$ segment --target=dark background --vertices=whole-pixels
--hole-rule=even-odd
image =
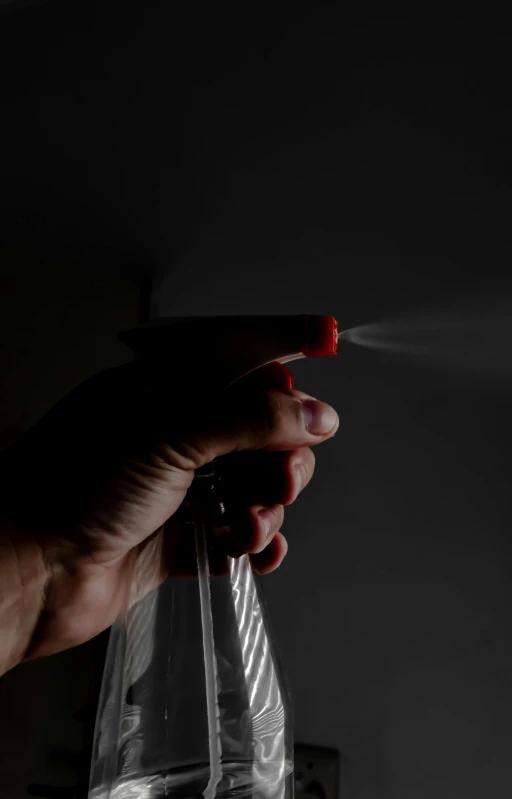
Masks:
[[[416,308],[462,307],[471,300],[474,320],[480,294],[506,314],[510,308],[510,32],[503,18],[483,14],[396,14],[354,10],[341,3],[209,4],[52,1],[40,4],[0,6],[2,269],[19,274],[20,261],[29,287],[36,274],[97,274],[100,285],[139,286],[148,273],[153,279],[151,314],[290,312],[335,313],[344,327]],[[318,454],[317,476],[306,496],[286,516],[291,552],[280,574],[268,580],[276,631],[294,693],[297,735],[301,740],[340,748],[343,754],[342,799],[510,796],[512,785],[511,625],[509,461],[510,441],[510,370],[485,376],[344,346],[337,361],[297,364],[294,369],[302,388],[335,404],[342,419],[340,434]],[[60,714],[52,726],[56,739],[72,703],[64,687],[70,655],[44,664]],[[97,328],[105,340],[112,335],[114,294],[87,281],[85,308],[94,316],[100,303],[111,323]],[[30,714],[20,677],[12,697],[30,727]],[[45,356],[53,364],[58,339]],[[20,290],[17,319],[24,310]]]
[[[240,207],[229,223],[253,253],[262,247],[267,260],[279,248],[306,250],[311,263],[335,257],[341,244],[346,255],[378,257],[372,272],[345,274],[353,291],[370,304],[369,282],[378,280],[379,302],[406,302],[507,271],[510,180],[509,31],[503,20],[488,15],[438,15],[358,12],[341,3],[245,3],[81,2],[62,0],[19,9],[16,3],[2,7],[0,42],[2,97],[2,237],[59,249],[84,261],[155,264],[170,267],[192,248],[230,191],[241,191]],[[450,261],[426,262],[411,269],[410,256],[444,256]],[[252,197],[242,187],[254,182]]]

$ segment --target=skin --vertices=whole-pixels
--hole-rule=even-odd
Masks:
[[[47,414],[19,443],[2,455],[3,508],[0,529],[0,674],[27,659],[49,655],[89,640],[114,622],[125,600],[134,562],[156,539],[162,543],[157,571],[149,575],[141,590],[146,593],[165,578],[179,578],[187,573],[179,559],[184,544],[182,523],[195,470],[219,457],[228,517],[217,529],[218,550],[236,557],[249,552],[254,570],[265,575],[280,566],[288,547],[281,530],[285,507],[293,502],[313,477],[315,458],[311,448],[335,435],[339,421],[333,409],[288,386],[287,369],[263,368],[217,397],[201,397],[199,402],[175,392],[161,397],[146,385],[136,365],[102,372],[79,387]]]

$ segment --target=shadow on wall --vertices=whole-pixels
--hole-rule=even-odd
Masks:
[[[0,250],[0,369],[1,379],[0,404],[0,439],[2,447],[6,446],[78,383],[101,368],[130,360],[131,354],[116,338],[118,332],[137,323],[142,312],[142,270],[138,275],[130,270],[124,275],[112,268],[87,269],[52,260],[47,255],[18,249]]]

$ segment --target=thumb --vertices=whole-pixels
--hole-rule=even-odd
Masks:
[[[167,439],[164,451],[167,462],[174,467],[188,471],[202,466],[217,457],[233,452],[252,450],[285,451],[318,444],[334,435],[339,425],[338,416],[333,408],[301,392],[269,389],[242,394],[228,392],[205,413],[193,413],[185,419],[178,430]]]

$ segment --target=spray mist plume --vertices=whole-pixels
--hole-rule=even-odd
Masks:
[[[478,371],[504,375],[512,375],[512,304],[507,307],[497,303],[480,307],[466,306],[454,309],[435,310],[414,315],[410,314],[352,328],[340,333],[339,338],[344,342],[370,348],[397,353],[429,361]]]

